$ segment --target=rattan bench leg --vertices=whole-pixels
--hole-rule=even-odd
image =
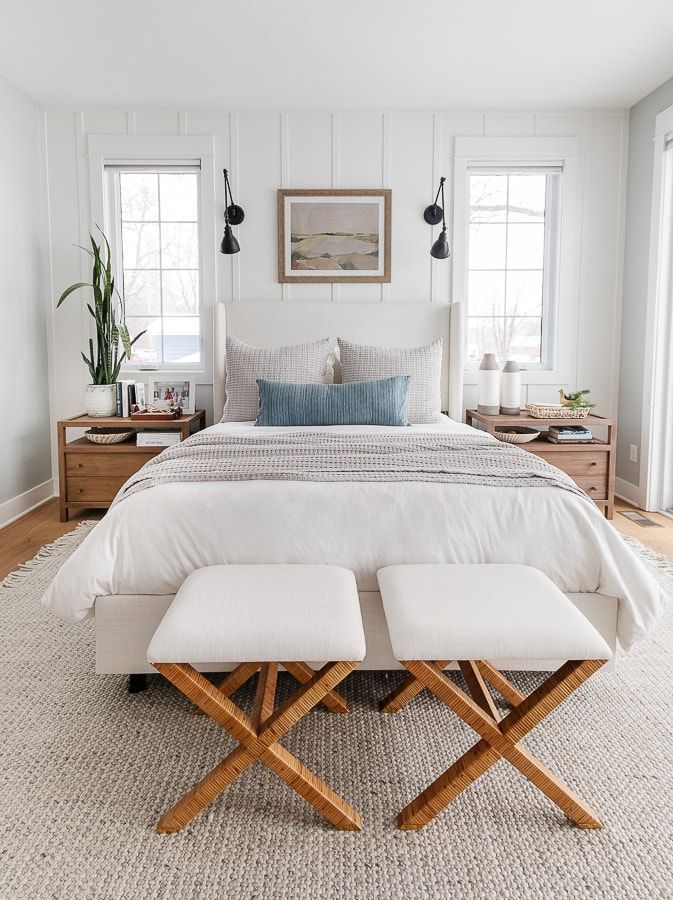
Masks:
[[[519,744],[520,740],[604,664],[603,660],[569,661],[521,702],[499,723],[474,700],[454,685],[436,665],[422,661],[405,661],[404,666],[454,712],[481,735],[482,739],[400,812],[397,825],[403,829],[420,829],[502,757],[506,759],[542,791],[581,828],[601,828],[602,824],[594,811]]]
[[[189,664],[156,663],[155,667],[185,695],[239,741],[239,746],[203,778],[160,819],[157,831],[173,833],[182,828],[241,774],[257,760],[266,765],[309,802],[336,827],[345,830],[358,830],[362,827],[359,814],[277,741],[302,718],[357,666],[357,661],[331,662],[316,673],[276,710],[272,711],[271,697],[275,690],[276,664],[263,664],[259,680],[253,717],[249,717],[221,691]]]
[[[425,685],[413,675],[410,675],[380,703],[380,712],[385,713],[395,713],[401,710],[409,704],[421,691],[425,689]],[[438,661],[434,664],[442,669],[449,665],[451,661]]]
[[[307,663],[301,662],[285,662],[281,665],[301,684],[304,684],[315,675],[315,670],[310,667]],[[321,704],[330,710],[335,713],[346,713],[350,711],[349,703],[335,690],[331,690],[321,701]]]

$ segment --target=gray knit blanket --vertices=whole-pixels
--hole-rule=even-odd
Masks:
[[[586,494],[564,473],[537,456],[484,434],[418,433],[402,430],[398,433],[354,434],[303,430],[273,435],[252,433],[244,436],[206,431],[164,451],[146,464],[124,484],[114,502],[118,503],[133,494],[157,486],[171,483],[264,480],[335,482],[433,482],[513,487],[546,487],[559,488],[589,500]]]

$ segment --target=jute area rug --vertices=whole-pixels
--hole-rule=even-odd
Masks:
[[[670,608],[659,631],[619,660],[617,672],[598,675],[527,738],[528,747],[598,810],[606,825],[602,831],[580,831],[508,765],[501,762],[421,832],[400,832],[393,823],[400,808],[475,741],[474,735],[437,701],[424,695],[397,716],[379,716],[376,704],[402,677],[397,673],[354,673],[343,687],[354,711],[343,717],[316,710],[285,739],[288,747],[360,810],[365,824],[362,833],[339,833],[267,770],[256,765],[179,835],[156,835],[158,816],[234,746],[226,734],[206,717],[195,717],[188,703],[157,675],[146,692],[129,696],[124,676],[95,676],[92,623],[72,627],[44,611],[38,601],[51,578],[92,526],[86,524],[47,548],[0,587],[0,898],[108,900],[283,898],[593,898],[673,898],[673,612]],[[673,594],[670,563],[634,544]],[[535,685],[535,676],[513,676],[526,691]],[[281,676],[281,692],[289,687],[287,676]],[[251,701],[251,687],[239,700]]]

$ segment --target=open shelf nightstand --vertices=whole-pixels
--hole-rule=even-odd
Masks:
[[[612,519],[614,514],[614,496],[616,453],[616,419],[592,414],[583,419],[537,418],[529,416],[524,409],[519,416],[481,414],[475,410],[466,410],[466,423],[494,435],[496,426],[514,426],[518,425],[539,428],[562,424],[582,424],[588,426],[593,434],[598,428],[603,435],[590,443],[553,443],[543,436],[529,443],[515,445],[522,449],[545,458],[548,462],[567,473],[596,503],[608,519]]]
[[[200,410],[171,420],[154,421],[136,420],[126,417],[92,417],[82,414],[57,422],[60,496],[60,521],[67,521],[70,509],[107,509],[124,482],[149,460],[160,453],[165,447],[138,447],[134,439],[130,439],[121,443],[104,445],[91,443],[84,436],[67,443],[67,429],[86,429],[94,427],[130,427],[136,430],[149,429],[165,431],[172,430],[180,431],[181,441],[205,427],[205,410]]]

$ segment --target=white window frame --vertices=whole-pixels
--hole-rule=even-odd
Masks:
[[[481,168],[524,169],[561,168],[561,188],[554,229],[546,229],[545,239],[558,241],[558,273],[547,272],[544,276],[558,278],[554,301],[547,311],[546,344],[543,350],[547,362],[545,366],[528,366],[522,373],[522,384],[574,384],[577,358],[577,334],[580,290],[579,267],[581,232],[579,225],[580,198],[579,183],[579,144],[575,137],[456,137],[454,155],[453,302],[450,350],[453,359],[460,358],[464,384],[473,385],[478,383],[478,372],[464,367],[467,320],[469,205],[469,175]]]
[[[188,374],[197,384],[212,384],[213,361],[212,344],[212,316],[207,312],[216,299],[216,249],[214,159],[214,140],[213,136],[115,135],[88,135],[88,145],[91,227],[111,221],[107,211],[110,198],[106,181],[106,166],[169,166],[192,165],[200,167],[199,188],[199,255],[200,287],[200,328],[201,362],[198,366],[170,367],[160,366],[155,370],[162,378]],[[130,374],[141,373],[146,376],[149,370],[134,366],[124,366],[123,371]]]
[[[630,486],[620,489],[637,505],[647,510],[660,510],[665,485],[663,453],[670,452],[669,436],[673,431],[668,406],[673,400],[673,386],[668,382],[673,366],[669,358],[669,346],[673,325],[669,303],[671,292],[670,276],[671,252],[668,243],[673,233],[673,224],[670,220],[671,212],[667,196],[669,188],[666,169],[670,162],[667,146],[673,138],[673,105],[657,115],[653,145],[653,168],[645,343],[643,358],[643,387],[639,485],[634,492]]]

